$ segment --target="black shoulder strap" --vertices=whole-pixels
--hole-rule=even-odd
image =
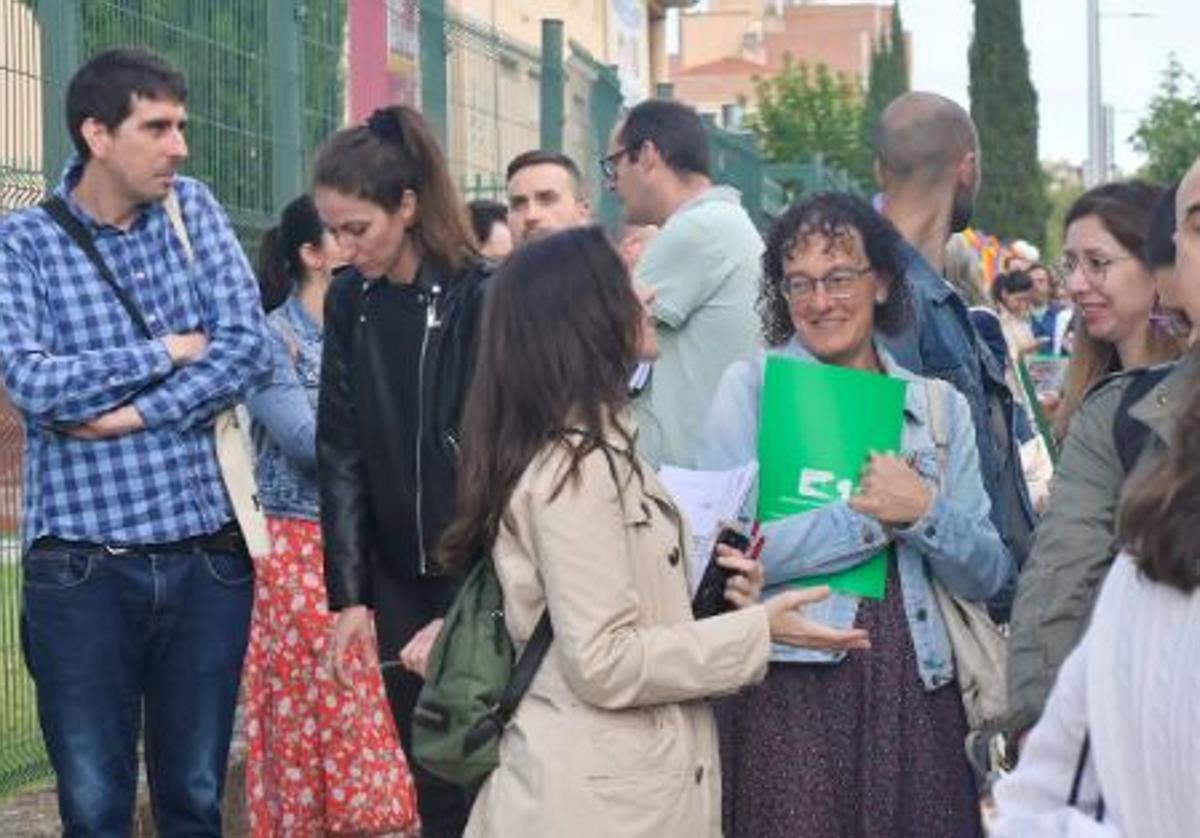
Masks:
[[[531,636],[515,664],[509,680],[501,697],[496,711],[502,724],[506,724],[511,717],[524,694],[528,689],[548,650],[553,638],[553,630],[551,625],[549,611],[545,608]]]
[[[542,614],[528,642],[518,658],[497,704],[492,710],[480,718],[466,733],[464,739],[464,753],[472,753],[492,739],[501,735],[533,680],[551,644],[553,634],[548,608]]]
[[[117,282],[98,250],[92,236],[59,196],[50,196],[39,205],[68,235],[87,256],[99,273],[101,277],[116,295],[119,301],[144,337],[151,339],[153,334],[133,299]]]
[[[1067,803],[1070,807],[1079,808],[1081,791],[1083,778],[1087,767],[1090,754],[1090,734],[1085,733],[1078,758]],[[1094,820],[1102,823],[1105,818],[1105,803],[1102,793],[1098,798]]]
[[[1130,410],[1146,395],[1163,380],[1174,366],[1166,364],[1141,370],[1132,374],[1129,382],[1119,401],[1112,425],[1113,441],[1124,471],[1127,475],[1133,470],[1151,432],[1150,428],[1131,414]]]

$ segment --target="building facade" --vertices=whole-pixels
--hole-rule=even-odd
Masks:
[[[775,0],[710,0],[708,9],[683,12],[680,16],[679,52],[670,59],[668,71],[675,97],[714,117],[721,126],[737,130],[745,116],[754,111],[755,81],[772,77],[782,69],[786,57],[811,66],[822,64],[866,87],[873,45],[891,30],[893,5],[873,3],[840,4]],[[906,33],[906,44],[912,38]]]

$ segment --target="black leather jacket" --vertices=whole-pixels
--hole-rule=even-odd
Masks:
[[[427,262],[417,279],[426,312],[418,357],[419,403],[398,403],[390,383],[389,365],[414,361],[388,355],[388,337],[372,318],[372,295],[380,286],[353,270],[342,271],[335,279],[326,299],[324,343],[318,413],[317,450],[326,580],[330,610],[373,604],[372,581],[381,569],[393,580],[440,574],[434,549],[454,510],[460,416],[466,388],[473,367],[474,333],[489,267],[476,263],[448,278]],[[402,411],[416,411],[416,446],[404,445],[388,432]]]

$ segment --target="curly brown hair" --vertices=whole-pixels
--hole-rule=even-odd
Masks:
[[[818,192],[794,204],[775,221],[768,233],[762,260],[762,274],[756,307],[761,319],[764,340],[772,347],[787,343],[795,333],[790,306],[783,292],[784,264],[790,254],[815,236],[832,242],[854,231],[862,239],[865,254],[872,269],[889,288],[886,301],[876,304],[874,327],[887,336],[899,333],[911,321],[911,296],[900,251],[901,237],[895,227],[861,199],[844,193]]]

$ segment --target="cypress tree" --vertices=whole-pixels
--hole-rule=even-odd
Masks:
[[[980,228],[1004,238],[1022,238],[1041,245],[1049,208],[1045,187],[1045,178],[1039,162],[1037,95],[1030,79],[1028,51],[1024,43],[1020,0],[974,0],[974,33],[969,52],[971,114],[979,133],[982,156],[982,181],[974,221]]]
[[[894,98],[909,90],[907,54],[898,0],[893,6],[890,32],[875,39],[872,50],[862,122],[862,160],[856,173],[866,183],[873,183],[873,157],[874,135],[881,113]]]
[[[899,0],[893,6],[889,44],[889,57],[891,61],[891,88],[893,92],[892,99],[908,91],[910,83],[908,69],[907,45],[905,41]]]

